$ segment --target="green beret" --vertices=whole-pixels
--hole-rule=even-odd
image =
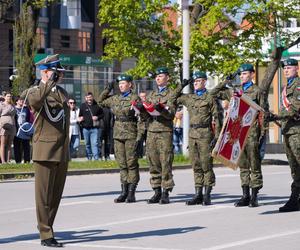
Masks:
[[[117,82],[124,81],[132,82],[133,81],[133,77],[130,75],[122,74],[117,77]]]
[[[255,72],[254,68],[252,64],[242,64],[239,68],[238,70],[240,75],[241,71],[242,72],[246,71]]]
[[[281,61],[281,65],[282,67],[287,66],[298,66],[298,61],[297,60],[292,58],[289,58],[284,61],[282,63]]]
[[[158,68],[157,68],[155,72],[157,74],[155,75],[162,74],[169,74],[169,71],[167,67],[160,67]]]
[[[192,76],[192,79],[195,80],[199,78],[202,78],[207,79],[207,76],[205,72],[199,71],[195,71]]]

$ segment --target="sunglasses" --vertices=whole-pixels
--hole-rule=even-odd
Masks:
[[[69,104],[75,104],[75,102],[69,102]]]

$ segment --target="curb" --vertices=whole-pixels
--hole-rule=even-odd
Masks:
[[[69,170],[67,174],[67,176],[83,175],[98,174],[106,174],[119,173],[119,168],[113,168],[111,169],[103,169],[73,170]],[[2,179],[3,180],[14,179],[19,179],[30,178],[34,177],[34,172],[21,172],[17,173],[6,173],[0,174],[0,183]],[[287,161],[281,160],[266,159],[262,161],[262,165],[289,165]],[[186,164],[188,165],[179,165],[173,166],[173,170],[176,170],[191,169],[191,164]],[[140,167],[140,172],[147,172],[149,171],[149,167],[142,167],[141,169]],[[220,167],[224,167],[224,165],[222,164],[214,164],[214,168]]]

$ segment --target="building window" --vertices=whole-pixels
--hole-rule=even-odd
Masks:
[[[291,20],[287,20],[286,23],[286,28],[291,28],[292,26],[292,21]]]
[[[65,48],[69,48],[70,46],[70,36],[65,35],[61,35],[61,46]]]
[[[91,32],[85,31],[79,31],[78,36],[79,51],[87,52],[91,52],[92,48],[91,43],[92,39],[91,41]]]
[[[37,36],[37,43],[38,43],[37,45],[38,49],[45,49],[47,46],[47,28],[42,27],[38,27],[36,32]]]

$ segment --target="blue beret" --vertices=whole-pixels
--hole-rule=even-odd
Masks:
[[[192,79],[195,80],[199,78],[202,78],[207,79],[207,76],[205,72],[199,71],[195,71],[192,76]]]
[[[125,81],[132,82],[133,81],[133,77],[130,75],[122,74],[117,77],[117,82],[121,81]]]
[[[160,68],[157,68],[155,73],[157,74],[155,75],[162,74],[169,74],[169,71],[167,67],[159,67]]]
[[[254,68],[252,64],[242,64],[239,68],[239,70],[238,68],[239,73],[246,71],[255,72]]]
[[[298,66],[298,62],[297,60],[292,58],[289,58],[287,59],[282,62],[281,61],[281,65],[282,67],[287,66]]]

